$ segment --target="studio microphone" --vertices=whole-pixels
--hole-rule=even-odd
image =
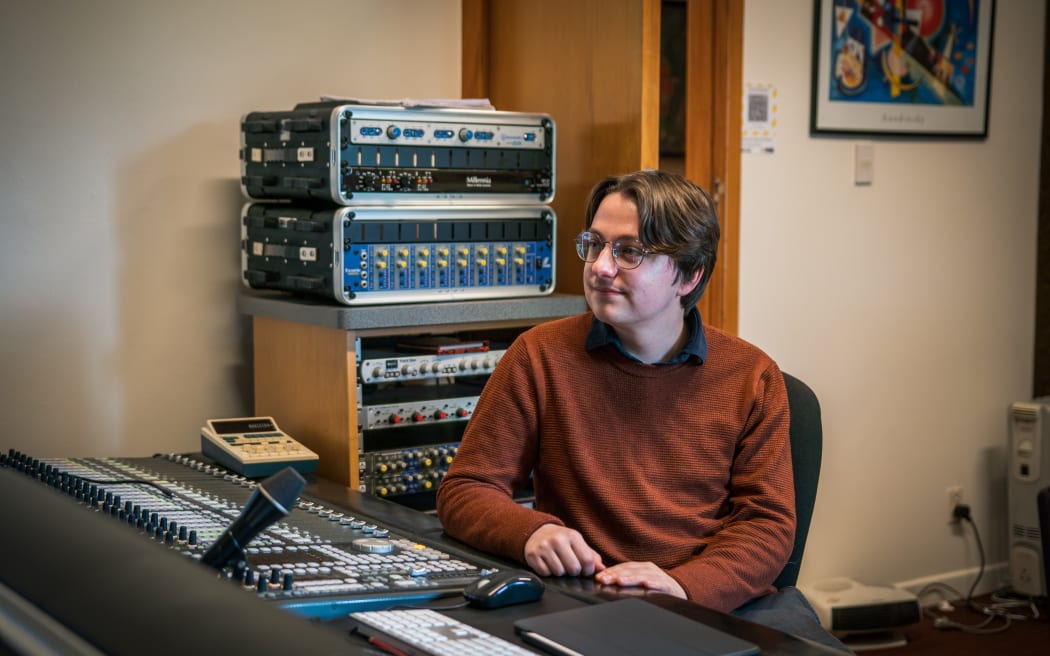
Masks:
[[[287,467],[259,483],[238,517],[219,537],[200,558],[202,563],[221,571],[232,559],[244,557],[244,549],[253,538],[280,518],[288,514],[296,502],[305,484],[303,477],[293,467]]]

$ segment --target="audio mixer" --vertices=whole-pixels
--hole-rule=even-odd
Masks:
[[[489,570],[481,562],[384,524],[370,517],[355,515],[304,494],[283,518],[260,532],[245,546],[246,568],[223,573],[237,586],[294,613],[310,618],[329,619],[353,611],[413,603],[462,592],[463,588]],[[258,483],[192,456],[170,454],[144,458],[33,458],[12,450],[0,456],[0,466],[16,469],[40,482],[68,493],[102,521],[120,522],[129,526],[139,537],[198,561],[241,513]]]

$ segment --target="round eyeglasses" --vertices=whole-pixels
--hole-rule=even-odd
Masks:
[[[607,244],[611,245],[612,256],[620,269],[632,269],[640,266],[646,254],[658,252],[648,249],[635,239],[620,239],[609,242],[604,240],[596,232],[584,231],[577,236],[575,242],[578,255],[585,262],[593,263],[597,260]]]

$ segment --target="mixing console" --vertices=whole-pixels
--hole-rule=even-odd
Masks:
[[[286,516],[258,534],[245,546],[247,566],[243,571],[223,572],[246,590],[305,617],[327,619],[354,611],[408,604],[460,592],[485,572],[483,565],[394,530],[367,516],[354,516],[304,494]],[[15,468],[76,498],[87,510],[130,525],[141,537],[198,560],[239,515],[258,484],[223,468],[183,455],[160,455],[149,458],[89,458],[35,459],[12,450],[0,457],[0,466]]]

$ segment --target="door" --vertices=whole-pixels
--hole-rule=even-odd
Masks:
[[[661,14],[664,0],[520,0],[512,2],[462,0],[462,97],[486,97],[500,110],[548,113],[556,121],[556,196],[552,204],[557,217],[557,292],[582,294],[582,280],[572,240],[583,227],[585,202],[591,187],[603,177],[645,168],[680,168],[685,175],[708,190],[718,203],[722,234],[717,265],[706,292],[699,305],[706,323],[734,332],[737,327],[737,244],[743,0],[684,0],[687,14],[685,144],[681,162],[661,162],[660,148]]]

